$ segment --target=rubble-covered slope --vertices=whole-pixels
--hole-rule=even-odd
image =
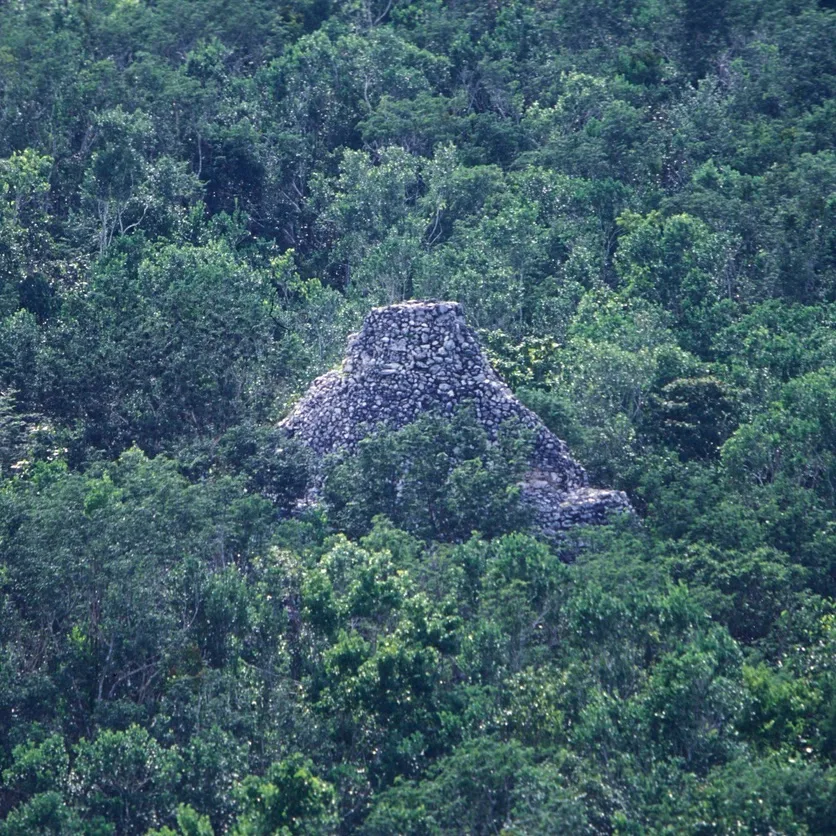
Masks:
[[[360,440],[381,424],[396,428],[404,427],[425,411],[452,412],[457,404],[471,403],[479,421],[492,437],[503,422],[515,418],[536,434],[531,464],[522,495],[533,508],[537,526],[551,536],[572,525],[603,522],[612,511],[631,510],[623,492],[590,488],[583,468],[570,457],[566,444],[549,431],[535,414],[520,403],[491,367],[456,302],[409,302],[371,310],[360,332],[350,339],[346,356],[340,368],[317,379],[281,425],[321,457],[341,449],[352,450]]]

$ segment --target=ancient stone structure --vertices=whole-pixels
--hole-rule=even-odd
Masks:
[[[504,421],[515,418],[536,434],[531,469],[523,486],[523,497],[533,507],[536,525],[547,535],[554,536],[572,525],[603,522],[612,511],[630,511],[629,501],[622,492],[589,488],[585,470],[570,457],[565,443],[552,434],[535,414],[522,405],[492,369],[456,302],[409,302],[371,310],[358,334],[352,335],[342,367],[317,379],[281,425],[321,457],[341,449],[352,450],[361,439],[381,423],[399,429],[426,411],[451,412],[458,403],[472,402],[478,420],[492,437]]]

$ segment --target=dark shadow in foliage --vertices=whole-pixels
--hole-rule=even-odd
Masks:
[[[716,458],[721,446],[737,427],[740,408],[732,388],[713,377],[705,376],[692,378],[678,378],[667,383],[651,396],[648,410],[644,420],[648,433],[676,449],[683,460]]]
[[[309,450],[279,429],[269,426],[257,426],[247,422],[234,427],[224,434],[219,441],[217,459],[222,470],[245,476],[248,490],[268,498],[284,511],[288,511],[304,493],[310,477],[311,463]]]

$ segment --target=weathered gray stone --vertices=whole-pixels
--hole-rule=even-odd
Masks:
[[[624,492],[589,488],[585,470],[570,457],[566,444],[550,432],[536,415],[522,405],[490,366],[456,302],[409,302],[371,310],[360,332],[350,337],[346,356],[340,368],[316,379],[290,414],[280,424],[321,457],[340,449],[353,450],[361,439],[381,423],[397,429],[414,421],[422,411],[437,410],[450,413],[456,403],[473,402],[477,418],[493,438],[503,421],[514,418],[534,432],[535,439],[530,472],[523,485],[522,498],[533,508],[536,525],[548,536],[556,536],[572,525],[604,522],[613,511],[632,511]]]

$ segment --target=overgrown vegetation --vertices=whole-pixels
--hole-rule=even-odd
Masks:
[[[830,833],[836,818],[836,12],[827,0],[347,0],[157,0],[8,0],[0,14],[0,834],[79,834]],[[291,520],[289,511],[307,481],[308,457],[273,428],[297,395],[340,356],[346,337],[372,305],[418,296],[460,300],[508,382],[588,468],[594,482],[627,490],[644,524],[601,527],[552,548],[528,534],[513,493],[527,439],[510,428],[497,449],[461,413],[452,424],[433,420],[365,442],[357,456],[334,464],[323,492],[330,507]]]

